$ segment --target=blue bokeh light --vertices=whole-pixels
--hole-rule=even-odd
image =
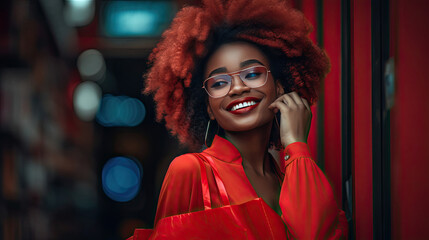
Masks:
[[[107,94],[102,98],[100,107],[97,113],[96,118],[97,122],[101,125],[107,127],[121,126],[132,127],[139,125],[144,119],[146,115],[146,109],[143,103],[138,99],[125,96],[114,96]]]
[[[132,200],[136,196],[140,189],[141,181],[143,173],[143,170],[140,164],[136,161],[126,157],[115,157],[108,160],[104,166],[102,172],[102,182],[103,190],[108,197],[115,201],[122,202],[126,202]]]
[[[161,1],[109,1],[104,4],[102,8],[101,26],[104,34],[110,37],[158,37],[167,28],[177,11],[177,7],[175,1]]]

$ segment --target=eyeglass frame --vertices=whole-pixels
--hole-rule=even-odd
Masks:
[[[256,88],[261,87],[265,85],[268,79],[268,73],[272,73],[271,72],[266,66],[260,65],[256,65],[258,66],[252,66],[247,68],[232,72],[228,73],[224,73],[215,75],[208,78],[203,81],[202,87],[210,97],[215,98],[220,98],[226,96],[231,89],[232,84],[233,76],[240,75],[241,73],[242,72],[252,68],[258,67],[262,67],[266,69],[267,71],[266,79],[265,79],[264,83],[259,86],[255,87],[251,87],[246,84],[240,76],[239,78],[245,86],[249,87],[250,88]],[[205,87],[205,83],[210,79],[217,76],[221,76],[222,75],[227,75],[231,77],[231,81],[229,89],[226,93],[226,94],[221,96],[215,97],[213,97]]]

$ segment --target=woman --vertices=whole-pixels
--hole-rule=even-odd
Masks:
[[[212,208],[223,206],[213,175],[214,170],[218,171],[232,205],[242,204],[260,196],[285,222],[287,234],[291,237],[301,239],[320,239],[345,237],[347,233],[347,223],[343,212],[337,207],[332,190],[325,176],[311,158],[306,142],[311,120],[310,104],[316,102],[318,86],[329,70],[329,61],[324,52],[312,43],[308,36],[311,27],[303,15],[280,0],[226,1],[205,0],[201,7],[185,7],[178,13],[171,26],[163,35],[163,39],[151,55],[150,60],[152,66],[147,76],[145,93],[152,93],[157,104],[158,121],[164,119],[171,132],[179,137],[180,141],[196,151],[204,145],[208,147],[201,155],[213,158],[213,163],[206,166]],[[167,172],[160,194],[155,222],[170,216],[204,210],[201,180],[200,163],[195,154],[185,154],[174,159]],[[277,162],[269,152],[270,147],[281,151],[281,159]]]

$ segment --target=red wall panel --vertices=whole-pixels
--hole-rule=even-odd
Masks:
[[[392,233],[393,239],[429,239],[429,173],[429,143],[428,139],[429,131],[429,63],[428,59],[429,47],[429,4],[425,1],[395,0],[393,4],[392,13],[393,33],[391,37],[394,44],[396,72],[396,85],[395,102],[391,112],[391,186],[392,208]]]
[[[310,22],[313,26],[313,30],[310,34],[310,38],[316,43],[316,34],[317,24],[316,19],[317,21],[316,14],[316,0],[303,0],[302,3],[302,11],[306,17]],[[308,138],[308,144],[314,160],[317,162],[317,128],[318,130],[317,121],[318,123],[317,117],[318,119],[317,112],[317,104],[316,104],[311,108],[313,114],[311,126]]]
[[[324,127],[324,152],[325,172],[332,184],[336,195],[338,204],[341,206],[341,198],[342,194],[341,187],[341,122],[340,111],[341,107],[340,102],[340,81],[341,59],[341,9],[340,0],[330,0],[328,1],[323,1],[323,38],[324,46],[331,61],[331,71],[325,80],[324,87],[324,126],[318,126],[320,127]]]
[[[317,41],[316,30],[318,26],[317,27],[317,23],[316,0],[302,0],[302,11],[306,17],[310,22],[313,26],[313,30],[310,34],[310,38],[315,42]]]
[[[372,153],[372,94],[371,90],[372,86],[371,57],[371,0],[351,0],[351,35],[352,67],[353,109],[354,113],[353,126],[353,152],[352,156],[353,160],[354,188],[354,217],[355,233],[356,239],[373,239],[373,204]]]

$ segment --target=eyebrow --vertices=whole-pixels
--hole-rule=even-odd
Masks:
[[[264,66],[265,66],[264,64],[259,61],[255,59],[249,59],[251,60],[247,60],[240,63],[240,68],[242,68],[249,65],[256,63],[261,65]],[[210,73],[208,77],[210,77],[215,74],[220,73],[226,73],[227,71],[226,67],[221,67],[216,69],[211,72]]]
[[[215,74],[219,73],[223,73],[227,72],[227,69],[224,67],[220,67],[222,68],[218,68],[214,70],[210,73],[208,77],[210,77]]]
[[[265,66],[264,64],[259,61],[255,59],[249,59],[251,60],[247,60],[245,61],[240,63],[240,67],[242,68],[249,65],[256,63],[261,64],[259,65]]]

